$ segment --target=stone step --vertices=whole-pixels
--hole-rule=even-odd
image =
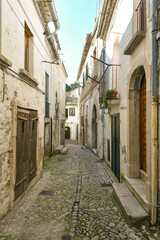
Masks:
[[[112,184],[114,192],[116,198],[120,204],[122,210],[124,214],[130,223],[135,223],[143,221],[149,220],[149,216],[148,214],[140,204],[137,200],[133,194],[126,185],[125,183],[116,183]]]
[[[66,154],[68,150],[68,148],[67,147],[63,147],[62,151],[61,149],[61,154]]]
[[[125,182],[128,187],[133,194],[136,198],[146,211],[146,212],[150,214],[151,209],[149,201],[146,198],[146,184],[142,179],[138,178],[128,178],[126,175],[125,177]]]
[[[60,154],[64,146],[62,145],[58,145],[55,149],[55,153],[58,154]]]

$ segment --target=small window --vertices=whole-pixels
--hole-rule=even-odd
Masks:
[[[24,57],[24,68],[26,71],[31,73],[32,75],[33,73],[33,35],[28,26],[25,21],[25,30],[24,34],[25,40],[25,48],[24,52],[25,50]]]
[[[88,79],[88,64],[87,62],[86,69],[86,82]]]
[[[69,116],[75,116],[75,108],[69,108]]]
[[[33,35],[30,30],[26,23],[25,24],[25,52],[24,67],[25,70],[32,73],[32,69],[33,71],[32,67],[33,59],[32,60],[33,54],[33,44],[31,39],[33,36]]]
[[[67,119],[68,117],[68,109],[65,109],[65,115]]]
[[[83,88],[84,86],[84,72],[83,74]]]

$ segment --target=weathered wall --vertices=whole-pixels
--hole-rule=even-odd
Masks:
[[[141,43],[137,46],[132,54],[128,56],[124,55],[124,50],[129,42],[133,35],[133,17],[120,42],[120,60],[121,64],[120,71],[120,80],[119,78],[121,102],[120,106],[121,126],[120,134],[121,138],[121,172],[128,175],[130,177],[140,177],[140,167],[139,150],[140,152],[139,134],[139,88],[136,89],[136,83],[138,87],[138,81],[140,81],[142,77],[140,72],[136,74],[135,69],[137,72],[140,67],[144,68],[146,79],[146,95],[147,99],[146,106],[147,110],[146,123],[147,153],[147,192],[146,192],[148,200],[150,199],[150,163],[151,151],[150,147],[151,135],[151,128],[150,130],[151,122],[151,64],[152,66],[151,59],[151,37],[150,6],[151,2],[148,1],[147,4],[147,29],[145,37]],[[133,104],[137,104],[135,108],[138,112],[136,113],[132,110],[130,110],[134,108]]]
[[[11,75],[9,71],[5,71],[5,94],[4,101],[0,103],[0,115],[1,119],[0,124],[1,139],[0,144],[0,180],[1,178],[0,191],[1,195],[0,200],[1,204],[0,211],[0,216],[1,218],[4,214],[13,203],[14,197],[14,191],[16,172],[15,173],[16,165],[16,153],[17,117],[16,110],[17,112],[17,107],[24,107],[22,108],[37,110],[39,119],[38,121],[37,152],[37,177],[40,177],[42,168],[43,158],[43,153],[44,119],[43,120],[44,112],[44,107],[40,107],[44,105],[44,95],[43,95],[19,80],[15,77]],[[1,77],[3,73],[2,70],[0,70]]]
[[[43,28],[33,3],[29,1],[18,1],[10,2],[13,9],[10,6],[7,1],[1,1],[2,6],[1,36],[0,34],[1,42],[1,51],[0,53],[12,62],[12,70],[19,74],[19,69],[24,69],[24,23],[25,21],[34,35],[33,66],[31,74],[38,82],[38,86],[39,90],[32,87],[23,81],[23,79],[7,69],[3,72],[2,68],[0,68],[0,77],[1,81],[0,86],[0,218],[4,215],[9,208],[15,204],[14,199],[14,190],[16,178],[16,147],[17,125],[17,107],[21,107],[21,108],[37,110],[38,114],[38,119],[37,126],[38,124],[37,137],[37,152],[36,156],[37,160],[37,173],[36,178],[29,184],[32,185],[41,175],[44,152],[44,107],[45,97],[43,93],[45,89],[44,83],[45,75],[45,66],[42,60],[47,59],[47,60],[52,59],[45,41],[44,42]],[[17,17],[14,11],[18,13]],[[3,89],[3,82],[4,84],[4,92]]]

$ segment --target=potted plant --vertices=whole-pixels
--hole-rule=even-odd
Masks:
[[[111,90],[106,90],[104,93],[103,102],[105,107],[107,104],[107,100],[111,99],[115,99],[117,95],[117,91],[113,89],[109,89]]]

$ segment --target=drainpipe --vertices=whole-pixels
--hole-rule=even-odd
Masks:
[[[0,0],[0,52],[1,54],[2,46],[2,0]]]
[[[158,164],[157,157],[157,108],[157,96],[158,72],[157,66],[158,58],[158,54],[157,56],[158,50],[158,46],[156,38],[157,28],[158,30],[157,14],[158,4],[158,0],[152,0],[152,131],[151,152],[151,225],[155,225],[157,221],[157,195],[158,179],[157,174],[158,176],[158,171],[157,162]]]
[[[53,0],[52,2],[48,2],[48,4],[51,14],[53,22],[55,27],[55,31],[49,35],[47,36],[47,40],[48,39],[55,35],[60,28],[60,26],[56,10],[55,5]]]

